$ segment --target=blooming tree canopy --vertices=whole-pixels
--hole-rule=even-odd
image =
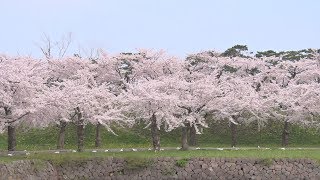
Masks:
[[[50,57],[43,60],[38,60],[28,57],[0,57],[0,128],[11,127],[23,122],[30,126],[44,127],[51,124],[72,121],[79,125],[83,126],[88,123],[105,125],[111,132],[110,126],[113,122],[130,125],[142,120],[149,127],[156,137],[157,132],[162,126],[167,132],[179,127],[195,127],[198,133],[201,131],[197,128],[207,126],[205,115],[212,114],[217,120],[226,120],[234,124],[256,122],[260,125],[264,124],[268,118],[305,125],[315,124],[320,115],[319,101],[320,67],[320,57],[317,52],[312,56],[307,56],[303,59],[292,61],[284,60],[280,57],[252,57],[248,56],[234,57],[229,57],[213,51],[208,51],[187,56],[186,61],[167,55],[164,51],[156,51],[141,49],[136,53],[123,53],[110,55],[100,50],[98,58],[94,59],[77,56],[54,59]],[[154,138],[157,149],[159,138]]]
[[[2,58],[0,61],[0,106],[1,129],[9,125],[15,125],[25,120],[28,115],[35,113],[38,108],[42,108],[45,104],[44,99],[43,99],[46,88],[44,84],[44,76],[46,72],[44,65],[42,62],[29,58],[22,58]],[[45,123],[35,121],[34,123],[41,124]]]

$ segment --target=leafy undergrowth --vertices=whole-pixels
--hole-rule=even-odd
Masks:
[[[320,161],[320,150],[284,150],[276,149],[264,150],[259,150],[198,150],[186,151],[172,150],[156,152],[152,151],[130,152],[98,152],[94,153],[90,152],[72,153],[63,153],[59,154],[49,153],[32,153],[29,155],[20,155],[12,156],[0,157],[0,162],[4,163],[7,162],[18,160],[33,159],[49,161],[55,164],[67,163],[71,161],[83,161],[89,159],[100,158],[117,157],[124,158],[131,162],[133,160],[142,159],[139,165],[143,165],[147,164],[149,158],[162,157],[177,157],[185,160],[196,157],[234,158],[249,158],[260,159],[264,160],[285,158],[296,159],[312,159]],[[183,165],[183,161],[179,164]],[[270,163],[268,162],[262,162],[265,163]]]

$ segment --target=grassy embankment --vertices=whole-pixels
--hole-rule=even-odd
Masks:
[[[278,123],[270,123],[259,131],[257,130],[257,126],[253,124],[248,126],[238,126],[238,147],[281,147],[281,135],[283,125]],[[111,148],[151,147],[150,132],[148,129],[143,129],[143,124],[130,129],[126,128],[113,128],[118,136],[116,136],[106,130],[102,130],[102,149]],[[43,129],[27,129],[21,128],[17,129],[17,150],[43,150],[56,149],[56,145],[58,130],[56,126]],[[228,124],[219,123],[210,125],[210,128],[204,129],[203,134],[197,135],[199,147],[230,147],[231,141],[231,136]],[[320,147],[320,130],[313,128],[303,128],[294,125],[290,127],[290,134],[289,147]],[[176,147],[180,146],[181,133],[181,129],[177,129],[171,132],[167,132],[161,131],[161,145],[164,147]],[[76,149],[76,133],[74,125],[69,124],[66,132],[65,149]],[[87,125],[85,129],[85,148],[90,149],[94,149],[95,137],[95,127],[92,125]],[[6,150],[7,146],[7,138],[5,133],[0,136],[0,150]]]
[[[49,161],[57,164],[66,162],[71,161],[78,161],[95,158],[117,157],[126,158],[134,158],[139,159],[161,157],[177,157],[183,159],[187,159],[195,157],[213,157],[217,158],[221,157],[226,158],[242,158],[267,159],[269,160],[274,159],[284,158],[297,159],[312,159],[316,160],[320,163],[320,150],[288,150],[273,149],[269,150],[210,150],[196,150],[188,151],[172,150],[156,152],[151,151],[133,152],[118,152],[114,153],[108,152],[100,152],[94,153],[90,152],[74,153],[64,153],[58,154],[50,153],[32,153],[29,155],[24,155],[0,157],[0,162],[8,162],[17,160],[34,159]]]
[[[257,131],[257,127],[254,125],[238,127],[238,147],[271,147],[271,150],[222,150],[224,151],[212,150],[179,151],[177,150],[156,152],[148,151],[143,152],[95,153],[88,152],[80,153],[54,154],[42,153],[9,157],[0,157],[0,161],[10,161],[18,159],[36,159],[62,161],[65,159],[76,159],[113,156],[114,157],[155,157],[168,156],[185,158],[196,157],[247,157],[264,159],[267,158],[310,158],[320,160],[320,150],[282,150],[278,149],[281,143],[282,124],[276,123],[270,123],[260,131]],[[116,148],[147,147],[151,147],[150,140],[150,131],[146,130],[141,125],[131,129],[115,128],[116,136],[104,130],[102,134],[102,145],[101,149]],[[17,132],[17,150],[47,150],[56,148],[56,144],[58,128],[53,127],[42,129],[33,129],[25,130],[21,127]],[[231,139],[230,132],[227,124],[212,124],[209,128],[204,130],[203,134],[198,135],[198,147],[230,147]],[[289,147],[320,147],[320,135],[319,130],[311,128],[307,129],[296,126],[291,126],[290,131],[290,143]],[[180,144],[180,128],[171,132],[161,132],[161,143],[163,147],[178,147]],[[66,135],[66,145],[65,149],[76,149],[76,138],[75,127],[69,124]],[[88,149],[95,149],[94,144],[95,128],[91,125],[87,125],[85,132],[85,147]],[[7,146],[5,133],[0,136],[0,150],[5,151]]]

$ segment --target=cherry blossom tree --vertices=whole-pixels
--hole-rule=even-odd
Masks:
[[[177,87],[181,87],[182,84],[178,85],[177,84],[180,80],[177,75],[182,70],[183,62],[176,59],[177,58],[166,55],[163,51],[155,51],[140,49],[138,54],[130,54],[130,62],[126,61],[126,65],[129,72],[127,77],[133,85],[130,86],[130,90],[124,94],[127,100],[125,107],[127,107],[131,110],[126,109],[124,112],[135,112],[133,114],[129,113],[130,116],[140,119],[143,119],[151,130],[153,142],[153,146],[155,150],[160,150],[160,143],[159,130],[162,124],[165,126],[165,130],[169,131],[182,125],[181,121],[183,113],[181,112],[187,110],[177,106],[180,102],[179,95],[181,95]],[[141,104],[141,109],[137,108],[137,104]],[[127,59],[122,56],[120,59]],[[164,98],[158,99],[161,95]],[[124,54],[126,55],[128,60],[128,54]]]
[[[221,72],[219,67],[218,60],[220,53],[218,53],[214,51],[206,51],[204,52],[198,53],[196,54],[192,54],[187,57],[185,62],[183,66],[183,81],[190,83],[188,84],[193,84],[193,83],[197,84],[196,82],[203,79],[207,79],[211,78],[213,83],[221,74]],[[197,144],[196,134],[198,133],[196,124],[194,124],[188,128],[183,128],[183,132],[188,131],[189,131],[189,137],[190,137],[189,141],[189,145],[194,146]],[[186,136],[183,135],[183,141],[186,141]],[[204,103],[203,106],[197,107],[201,109],[206,105]],[[202,112],[202,116],[207,113]],[[212,91],[210,89],[208,92]]]
[[[211,81],[216,81],[216,88],[218,88],[220,92],[225,94],[219,98],[215,98],[211,100],[210,105],[206,105],[207,111],[211,113],[217,119],[228,119],[230,122],[233,146],[236,144],[236,125],[240,124],[239,119],[242,119],[242,125],[245,122],[252,122],[252,118],[247,114],[254,115],[253,111],[257,112],[259,111],[259,107],[252,107],[256,109],[248,114],[248,102],[255,101],[261,109],[264,100],[260,97],[258,92],[260,85],[259,78],[260,74],[268,68],[263,60],[255,58],[231,57],[221,57],[220,54],[211,51],[207,51],[194,55],[190,55],[187,59],[187,63],[189,63],[186,67],[192,77],[202,78],[206,78],[210,76]],[[241,116],[245,113],[249,120],[244,120]],[[255,119],[260,122],[261,117]],[[217,106],[218,103],[222,106]],[[251,97],[249,98],[242,98],[244,97]]]
[[[122,110],[127,119],[134,123],[137,120],[141,120],[151,129],[152,141],[153,146],[154,150],[160,150],[160,141],[159,130],[162,125],[166,131],[170,131],[174,129],[180,125],[179,119],[175,114],[179,113],[179,109],[177,105],[178,97],[174,93],[170,92],[174,88],[167,86],[163,86],[163,82],[159,80],[152,80],[148,81],[144,80],[134,84],[130,85],[127,91],[121,96],[122,102]],[[170,85],[174,87],[174,84]]]
[[[272,115],[277,119],[279,119],[285,122],[285,126],[283,130],[282,137],[282,146],[287,146],[289,141],[289,132],[288,128],[289,124],[309,125],[307,124],[309,124],[308,120],[311,120],[307,117],[311,117],[311,114],[309,110],[308,112],[308,108],[305,104],[306,97],[304,96],[309,96],[309,90],[310,86],[308,85],[302,85],[304,84],[297,85],[290,83],[289,83],[287,88],[279,88],[279,89],[276,95],[275,102],[275,106]]]
[[[209,102],[213,101],[218,98],[219,98],[225,95],[220,91],[219,86],[216,81],[212,81],[212,79],[207,77],[202,79],[194,80],[190,82],[186,81],[183,79],[171,81],[171,84],[175,84],[175,92],[179,99],[178,103],[178,107],[184,110],[179,112],[183,114],[178,114],[180,121],[180,125],[182,128],[182,142],[181,146],[182,150],[188,150],[188,142],[187,138],[188,136],[188,131],[194,130],[198,134],[202,133],[201,132],[200,128],[208,126],[205,120],[205,117],[207,114],[206,108]]]
[[[285,114],[285,118],[281,116],[272,116],[275,118],[285,123],[282,135],[282,145],[287,147],[289,136],[289,124],[292,123],[304,125],[307,121],[310,114],[305,111],[307,107],[302,105],[302,100],[300,103],[299,100],[305,96],[305,93],[301,93],[301,88],[308,85],[315,83],[319,83],[319,73],[320,71],[319,66],[318,55],[319,54],[315,53],[312,59],[308,58],[301,59],[297,61],[281,60],[281,57],[272,57],[264,58],[264,62],[268,63],[268,68],[264,72],[260,73],[259,80],[260,87],[264,92],[264,96],[273,99],[275,103],[271,112],[282,112],[282,114]]]
[[[68,117],[55,119],[60,122],[62,129],[65,123],[68,119],[76,124],[77,128],[78,144],[78,151],[83,151],[84,132],[84,128],[87,123],[97,124],[97,130],[96,145],[98,146],[101,140],[100,135],[100,125],[106,126],[108,130],[112,131],[108,125],[113,121],[117,121],[117,119],[110,119],[111,114],[115,115],[112,104],[113,100],[116,96],[117,91],[115,88],[120,80],[115,68],[115,63],[112,59],[102,55],[102,61],[93,62],[89,60],[78,57],[68,58],[60,60],[52,60],[48,62],[51,64],[51,74],[49,74],[49,79],[51,86],[52,92],[55,97],[60,97],[67,100],[67,103],[63,103],[63,106],[61,106],[58,98],[54,106],[60,109],[60,112],[66,112],[67,116]]]
[[[224,95],[211,101],[207,107],[207,111],[211,112],[214,118],[220,120],[228,120],[230,124],[232,142],[231,146],[237,146],[237,133],[236,126],[240,124],[248,124],[254,121],[258,123],[259,126],[263,125],[268,115],[268,108],[270,105],[270,100],[262,97],[259,92],[256,91],[254,87],[252,87],[250,79],[253,78],[242,78],[236,77],[232,78],[228,77],[229,78],[223,80],[219,87],[221,92]]]
[[[7,127],[8,137],[8,151],[15,151],[16,143],[16,134],[15,136],[16,126],[30,119],[26,118],[35,112],[44,105],[43,96],[45,89],[44,83],[44,79],[41,75],[45,74],[46,72],[42,62],[33,59],[20,57],[16,58],[7,58],[2,58],[0,61],[0,107],[2,110],[0,115],[1,123],[1,129]],[[31,125],[32,124],[37,124],[46,125],[45,122],[32,121]]]
[[[73,110],[77,107],[72,107],[70,96],[72,94],[68,94],[68,92],[73,92],[68,87],[72,86],[73,80],[77,75],[78,71],[88,68],[88,63],[80,58],[78,57],[69,57],[71,58],[53,59],[47,59],[48,66],[47,85],[50,90],[47,95],[47,101],[50,102],[47,106],[51,109],[57,109],[56,114],[49,113],[47,118],[52,120],[52,121],[57,123],[60,128],[58,137],[57,148],[62,150],[64,146],[64,136],[67,124],[69,122],[76,119],[76,114]]]

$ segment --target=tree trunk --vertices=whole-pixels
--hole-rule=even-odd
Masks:
[[[84,148],[84,125],[82,124],[78,124],[77,127],[77,133],[78,141],[77,139],[78,148],[78,152],[83,152]]]
[[[191,146],[195,146],[199,143],[197,143],[196,130],[195,125],[191,127],[190,128],[190,133],[189,131],[190,135],[189,144]]]
[[[286,121],[285,120],[284,127],[282,135],[282,146],[284,146],[284,147],[288,146],[289,138],[289,123],[290,122]]]
[[[101,131],[100,133],[101,128],[101,124],[99,123],[97,123],[96,128],[96,132],[95,143],[95,147],[100,147],[101,145]]]
[[[181,146],[181,150],[187,150],[189,149],[188,144],[188,133],[189,125],[184,124],[186,125],[183,127],[182,128],[182,135],[181,144],[182,142]]]
[[[82,114],[79,107],[78,106],[76,110],[77,112],[77,136],[78,152],[83,152],[84,148],[84,118],[83,120]]]
[[[155,151],[159,151],[160,149],[160,139],[159,130],[157,126],[156,120],[156,116],[153,114],[151,118],[151,132],[152,138],[153,148]]]
[[[12,125],[8,125],[8,151],[15,151],[16,149],[16,134],[15,127]]]
[[[7,131],[8,129],[8,140],[7,138],[8,144],[8,151],[15,151],[16,149],[16,131],[15,126],[11,123],[9,123],[8,126]],[[5,112],[5,115],[8,116],[12,115],[12,113],[10,109],[11,108],[4,108]]]
[[[231,122],[230,128],[231,130],[231,141],[232,139],[231,145],[232,147],[236,147],[237,143],[237,125]]]
[[[64,149],[65,139],[65,133],[67,124],[68,123],[64,121],[60,121],[60,125],[59,128],[60,128],[58,136],[57,149]]]

